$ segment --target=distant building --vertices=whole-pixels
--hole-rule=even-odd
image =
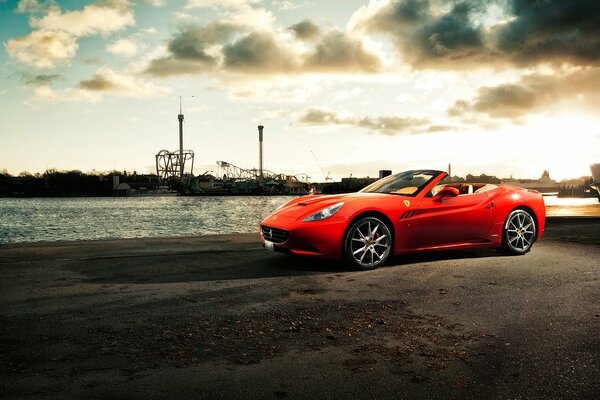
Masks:
[[[118,196],[129,196],[131,193],[131,187],[126,183],[120,183],[115,189],[115,194]]]
[[[532,179],[515,179],[511,178],[507,179],[503,179],[501,183],[515,186],[520,187],[527,189],[531,189],[536,190],[542,193],[558,193],[561,184],[550,178],[550,173],[546,170],[545,170],[540,178],[536,180]]]
[[[117,191],[119,186],[124,183],[128,185],[131,193],[140,193],[142,194],[149,191],[156,191],[159,185],[159,180],[157,175],[153,174],[137,174],[137,172],[129,173],[129,174],[125,171],[122,173],[113,173],[112,176],[113,189]]]
[[[498,178],[494,176],[489,176],[485,174],[482,174],[478,176],[473,176],[475,175],[468,174],[466,177],[465,182],[470,183],[483,183],[496,184],[501,183],[501,179]]]

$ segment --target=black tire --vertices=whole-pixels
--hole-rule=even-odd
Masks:
[[[347,231],[345,236],[343,249],[344,257],[347,263],[354,268],[362,270],[369,270],[377,268],[385,264],[393,250],[393,236],[388,226],[381,220],[375,217],[367,216],[355,221]]]
[[[529,212],[523,209],[514,209],[507,217],[504,224],[502,236],[502,252],[508,255],[523,255],[530,251],[535,241],[537,233],[537,227],[534,216]]]

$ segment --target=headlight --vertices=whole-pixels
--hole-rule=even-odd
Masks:
[[[329,218],[335,214],[344,204],[344,202],[340,202],[325,208],[305,218],[304,219],[303,221],[307,222],[312,221],[316,221],[325,219]]]

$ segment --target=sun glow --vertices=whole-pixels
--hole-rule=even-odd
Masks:
[[[558,180],[568,178],[577,177],[583,174],[589,174],[589,165],[594,162],[600,148],[600,121],[587,114],[571,112],[561,112],[556,115],[531,117],[526,125],[516,128],[514,134],[515,143],[519,143],[521,148],[526,149],[525,153],[531,156],[531,160],[537,160],[540,169],[539,173],[545,169],[549,170],[553,179]]]

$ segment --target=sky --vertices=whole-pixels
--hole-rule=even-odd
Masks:
[[[264,168],[279,173],[308,174],[313,181],[350,176],[377,176],[378,170],[445,169],[451,162],[453,175],[486,174],[501,177],[537,178],[547,169],[554,180],[590,175],[589,165],[600,161],[600,1],[590,0],[463,0],[459,1],[417,0],[296,0],[94,0],[0,0],[0,168],[13,174],[43,172],[47,169],[94,171],[125,170],[146,173],[154,171],[154,155],[163,149],[177,150],[179,100],[181,96],[185,121],[184,147],[195,152],[194,174],[217,170],[216,161],[225,161],[243,168],[258,167],[258,124],[264,125]]]

